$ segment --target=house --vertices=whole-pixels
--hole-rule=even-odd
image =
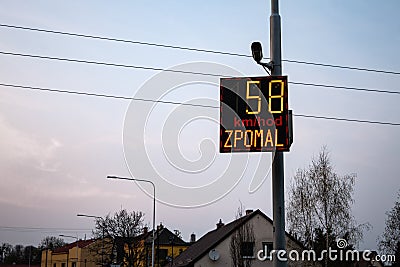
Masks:
[[[47,249],[42,251],[41,263],[41,267],[96,267],[95,262],[91,256],[91,251],[89,246],[94,244],[96,240],[90,239],[92,240],[79,240],[61,247],[53,250]]]
[[[158,267],[160,266],[164,266],[168,263],[173,263],[175,258],[177,257],[191,245],[183,240],[178,234],[172,232],[161,224],[157,227],[155,234],[155,262],[154,266]],[[145,232],[143,236],[146,252],[147,258],[146,256],[147,261],[145,266],[151,266],[152,238],[152,231]]]
[[[80,240],[53,250],[48,249],[42,251],[41,267],[85,267],[112,266],[124,266],[133,265],[143,267],[151,266],[152,260],[152,241],[153,231],[149,231],[145,226],[143,233],[133,238],[128,238],[118,237],[113,239],[109,238],[100,239]],[[166,263],[171,262],[181,253],[188,248],[190,244],[182,240],[177,234],[160,224],[155,232],[155,266],[164,266]]]
[[[239,266],[238,261],[245,261],[254,267],[263,266],[272,266],[272,262],[267,257],[274,256],[270,254],[273,247],[273,224],[271,219],[259,210],[253,211],[248,209],[245,215],[225,225],[220,219],[215,230],[210,231],[184,251],[174,260],[172,266],[177,267],[188,267]],[[305,248],[295,239],[288,234],[286,234],[287,251],[292,250],[296,250],[300,254]],[[301,260],[292,262],[289,259],[288,266],[305,266],[312,265],[311,262]]]

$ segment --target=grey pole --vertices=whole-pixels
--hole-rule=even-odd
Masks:
[[[142,182],[150,183],[152,185],[153,189],[153,224],[152,243],[152,267],[154,267],[155,259],[155,222],[156,204],[155,198],[156,190],[155,185],[152,181],[143,179],[132,178],[128,178],[115,176],[107,176],[108,179],[113,179],[126,180]]]
[[[76,238],[76,244],[77,242],[76,249],[76,267],[78,267],[78,255],[79,245],[78,238],[78,234],[75,236],[77,237],[66,235],[61,234],[58,236],[63,237]]]
[[[103,218],[99,216],[83,214],[77,214],[78,217],[85,217],[99,219],[102,221],[102,250],[101,259],[102,267],[104,267],[104,236],[104,231],[105,223]]]
[[[284,161],[283,152],[276,152],[271,156],[273,157],[272,168],[273,211],[273,230],[274,228],[273,236],[274,250],[286,250],[285,231],[285,220],[284,197]],[[273,67],[271,73],[274,76],[278,76],[282,75],[281,44],[281,26],[278,0],[271,0],[270,30],[270,52],[271,60],[273,63]],[[273,262],[273,267],[283,267],[287,266],[287,262],[278,260],[276,253]]]

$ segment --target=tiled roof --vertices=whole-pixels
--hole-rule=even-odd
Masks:
[[[80,248],[83,248],[96,241],[93,239],[89,239],[91,240],[82,240],[76,241],[72,243],[68,244],[54,250],[53,253],[68,253],[69,250],[77,246]],[[78,241],[78,245],[77,243]]]
[[[190,245],[188,243],[184,241],[179,237],[168,229],[164,227],[161,229],[156,230],[155,237],[156,237],[155,242],[156,243],[160,245],[170,245],[171,243],[170,237],[174,237],[173,242],[173,244],[179,246],[179,245],[184,246]],[[146,243],[151,243],[152,241],[152,231],[149,231],[145,237]]]
[[[261,215],[265,218],[272,223],[272,220],[261,212],[260,210],[257,210],[236,220],[232,221],[232,222],[217,229],[211,231],[206,234],[196,242],[192,244],[189,248],[180,254],[174,261],[174,266],[189,266],[200,258],[221,242],[227,237],[236,229],[256,215]]]
[[[160,228],[162,229],[157,229],[155,233],[155,243],[159,244],[160,245],[169,245],[171,244],[170,237],[174,236],[174,245],[181,245],[186,246],[190,244],[186,242],[182,240],[182,239],[165,227]],[[148,243],[152,243],[152,236],[153,232],[152,230],[135,237],[139,240],[145,240],[145,243],[150,244]]]

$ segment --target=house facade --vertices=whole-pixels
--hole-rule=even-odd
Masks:
[[[153,231],[149,231],[146,227],[143,233],[133,238],[118,238],[112,239],[108,238],[102,239],[81,240],[74,242],[53,250],[48,249],[42,251],[41,263],[41,267],[94,267],[105,266],[120,267],[129,266],[146,267],[151,266],[152,260],[152,243]],[[175,258],[188,248],[190,244],[184,241],[176,234],[160,224],[155,233],[155,267],[163,266],[168,263],[172,264]]]
[[[181,237],[167,228],[160,224],[157,228],[155,236],[155,262],[154,266],[159,267],[173,264],[174,260],[184,251],[190,246],[190,243],[185,242]],[[144,239],[145,241],[147,264],[144,266],[151,266],[151,258],[152,236],[152,231],[150,231]]]
[[[42,251],[41,263],[41,267],[96,267],[96,261],[94,260],[94,256],[91,251],[90,246],[97,242],[94,240],[80,240],[61,247],[54,250],[46,249]]]
[[[273,248],[273,229],[272,220],[259,210],[253,211],[248,210],[246,215],[231,222],[225,225],[220,221],[215,229],[206,234],[177,257],[172,266],[177,267],[211,267],[216,266],[220,267],[225,266],[240,266],[239,261],[245,261],[253,267],[272,266],[272,261],[268,259]],[[288,234],[286,236],[287,251],[291,250],[295,250],[300,253],[305,249],[300,243]],[[288,266],[319,266],[314,263],[299,260],[294,262],[288,261]],[[243,232],[241,242],[235,242],[238,236]]]

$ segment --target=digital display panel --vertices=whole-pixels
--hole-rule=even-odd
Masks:
[[[243,152],[259,152],[290,151],[289,129],[288,94],[287,76],[268,76],[264,77],[228,78],[220,78],[220,153]]]

